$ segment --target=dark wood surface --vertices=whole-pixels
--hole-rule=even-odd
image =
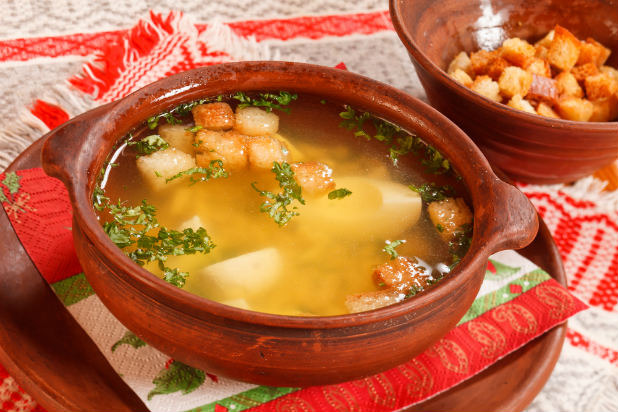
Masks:
[[[517,37],[535,42],[559,24],[570,30],[580,39],[592,37],[613,51],[607,64],[617,67],[618,58],[618,25],[617,0],[406,0],[390,0],[391,15],[396,31],[409,53],[419,78],[432,105],[463,129],[479,146],[490,161],[516,180],[534,183],[549,183],[570,182],[588,175],[609,164],[618,157],[618,122],[576,122],[533,115],[490,100],[463,86],[446,74],[445,69],[454,56],[461,51],[472,52],[482,47],[493,49],[508,37]]]
[[[3,248],[0,257],[0,362],[26,391],[34,397],[48,411],[94,412],[127,411],[144,411],[148,410],[139,398],[114,371],[92,340],[74,319],[36,269],[16,236],[5,212],[0,207],[0,244]],[[6,171],[12,171],[40,166],[41,139],[18,158]]]
[[[0,254],[0,267],[5,268],[0,275],[0,333],[0,361],[17,381],[43,406],[51,411],[146,410],[133,394],[128,392],[125,384],[114,373],[94,344],[72,318],[37,272],[13,232],[4,212],[0,212],[0,240],[6,247],[6,253]],[[561,325],[503,359],[469,380],[442,394],[407,409],[418,412],[452,411],[505,412],[522,410],[538,393],[551,373],[561,351],[567,325]],[[541,221],[541,229],[533,243],[521,252],[545,269],[564,285],[566,281],[560,258],[555,245],[545,225]],[[40,166],[39,154],[41,142],[39,141],[26,151],[11,165],[10,170],[14,170]],[[22,299],[14,305],[15,295]],[[15,294],[16,282],[21,293]],[[34,337],[32,330],[42,330]]]

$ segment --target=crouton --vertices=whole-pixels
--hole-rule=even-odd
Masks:
[[[509,62],[501,57],[497,57],[490,62],[487,68],[486,74],[490,77],[495,81],[499,79],[505,69],[510,66]]]
[[[418,259],[399,256],[398,257],[380,265],[373,271],[374,282],[378,285],[382,285],[387,288],[394,288],[407,294],[411,287],[417,290],[427,287],[432,279],[431,274],[431,269],[421,264]]]
[[[470,88],[474,91],[489,99],[497,102],[501,102],[500,89],[498,83],[494,81],[488,76],[484,75],[476,77]]]
[[[551,30],[551,31],[547,33],[547,35],[538,41],[534,44],[535,48],[543,47],[547,49],[549,48],[554,38],[554,30]]]
[[[471,62],[469,57],[466,52],[462,51],[452,60],[448,67],[447,73],[451,75],[458,70],[461,70],[467,74],[471,74]]]
[[[470,54],[470,72],[469,74],[478,76],[486,74],[490,63],[497,57],[497,52],[491,52],[481,49],[480,51],[474,52]]]
[[[188,131],[186,125],[174,125],[165,123],[159,126],[158,129],[158,133],[170,146],[189,154],[193,154],[195,151],[195,147],[193,146],[194,140],[194,133]]]
[[[585,64],[574,67],[571,71],[576,80],[582,84],[587,77],[597,75],[599,71],[596,65],[592,63],[585,63]]]
[[[551,69],[547,61],[543,59],[537,57],[533,57],[526,63],[525,68],[526,71],[534,75],[546,77],[551,79]]]
[[[524,96],[528,99],[543,102],[543,101],[553,105],[557,102],[559,95],[555,80],[543,76],[533,75],[533,80],[527,95]]]
[[[598,67],[602,66],[608,58],[611,53],[610,49],[606,48],[600,43],[591,38],[587,38],[586,42],[582,42],[581,45],[579,57],[577,61],[577,65],[582,65],[588,63],[594,64]]]
[[[504,41],[501,48],[501,55],[508,61],[516,66],[523,67],[527,64],[530,59],[534,57],[536,49],[526,41],[516,37],[514,38],[510,38]]]
[[[211,160],[221,160],[225,169],[229,172],[233,170],[237,170],[246,168],[248,164],[248,158],[245,143],[247,136],[231,131],[226,132],[206,130],[199,130],[195,137],[196,147],[196,161],[199,167],[209,167]]]
[[[456,69],[456,70],[452,72],[448,72],[453,79],[467,87],[471,86],[473,82],[471,78],[466,72],[461,69]]]
[[[277,114],[255,107],[236,108],[236,119],[235,130],[242,134],[250,136],[262,136],[277,133],[279,125],[279,118]]]
[[[548,47],[541,46],[537,46],[535,49],[535,57],[539,58],[545,61],[547,61],[548,51],[549,50]]]
[[[215,102],[206,104],[196,105],[192,110],[193,117],[196,124],[197,125],[209,130],[227,130],[233,128],[235,121],[234,114],[229,104],[222,102]]]
[[[467,224],[471,224],[473,216],[470,209],[462,198],[447,198],[440,201],[435,201],[428,204],[427,209],[430,219],[435,226],[441,228],[440,235],[446,242],[450,241],[461,227]]]
[[[583,91],[576,79],[570,72],[562,72],[555,77],[556,84],[558,92],[561,96],[570,96],[579,98],[583,96]]]
[[[533,114],[537,114],[534,108],[530,103],[530,102],[522,98],[520,94],[516,94],[508,101],[507,105],[513,108],[526,112]]]
[[[194,157],[175,148],[168,148],[154,153],[137,158],[136,165],[143,178],[152,189],[156,190],[160,190],[166,187],[166,179],[170,178],[175,175],[185,170],[196,167]],[[176,179],[168,183],[170,185],[183,179]]]
[[[599,73],[597,75],[586,77],[584,83],[587,97],[591,100],[595,100],[607,98],[615,94],[618,90],[618,82],[609,75],[604,73]]]
[[[560,117],[549,105],[543,102],[540,102],[537,107],[536,109],[536,113],[542,116],[559,119]]]
[[[568,120],[581,121],[588,121],[592,116],[594,109],[593,104],[587,100],[569,96],[560,99],[556,106],[557,110],[561,117]]]
[[[249,137],[246,141],[246,146],[248,157],[249,166],[252,168],[261,169],[271,169],[273,166],[273,162],[283,162],[287,160],[287,154],[288,152],[280,141],[271,136],[256,136],[254,137]]]
[[[350,313],[355,313],[367,311],[391,305],[404,300],[405,294],[394,289],[385,289],[387,290],[382,290],[349,295],[345,298],[345,303],[346,307]]]
[[[506,68],[500,77],[498,82],[501,94],[506,97],[509,98],[515,95],[525,96],[529,90],[533,80],[533,75],[518,67],[512,66]]]
[[[614,79],[614,80],[618,81],[618,70],[612,67],[608,66],[601,66],[599,69],[600,72],[608,75]]]
[[[592,101],[593,107],[593,111],[589,121],[596,122],[606,122],[615,120],[618,115],[618,99],[614,96],[613,98],[609,98],[597,100]]]
[[[295,179],[300,186],[301,186],[303,195],[314,196],[319,196],[333,190],[335,187],[335,182],[332,177],[332,169],[323,163],[317,162],[301,162],[290,165],[295,174]]]
[[[556,24],[554,31],[554,36],[549,48],[547,58],[550,64],[560,70],[567,71],[573,68],[579,57],[580,49],[580,41],[568,30]]]

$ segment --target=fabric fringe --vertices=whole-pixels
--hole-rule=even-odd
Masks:
[[[609,213],[614,213],[618,212],[618,191],[603,191],[607,183],[592,176],[588,176],[577,181],[570,185],[561,184],[549,185],[524,185],[525,192],[531,191],[544,192],[561,192],[578,201],[587,201],[594,202],[601,211]]]

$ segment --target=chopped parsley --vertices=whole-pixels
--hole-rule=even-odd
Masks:
[[[446,199],[448,197],[453,197],[455,194],[454,190],[450,185],[442,186],[438,186],[434,183],[430,183],[428,184],[424,184],[420,186],[410,185],[409,186],[410,189],[420,194],[423,201],[427,203]]]
[[[471,243],[472,235],[473,228],[471,224],[465,224],[456,229],[452,239],[449,242],[449,252],[451,253],[453,261],[452,265],[450,266],[451,270],[461,259],[465,255],[469,248]]]
[[[202,127],[204,126],[196,125],[195,126],[187,128],[185,128],[185,131],[192,132],[190,133],[195,133],[204,128]]]
[[[147,124],[149,129],[154,130],[158,125],[159,121],[161,118],[165,119],[168,124],[181,124],[182,120],[177,117],[178,116],[182,117],[188,114],[194,107],[198,105],[207,103],[213,99],[207,98],[181,104],[166,112],[151,117],[147,119]],[[218,101],[222,100],[222,96],[217,96],[214,100]]]
[[[422,291],[422,289],[415,286],[411,286],[404,298],[405,299],[407,299],[414,296],[420,292]]]
[[[289,164],[285,162],[280,163],[274,162],[271,170],[274,174],[282,191],[276,194],[268,191],[262,191],[255,186],[257,182],[253,182],[251,185],[260,195],[267,198],[260,206],[260,211],[267,214],[280,226],[286,225],[292,217],[297,216],[299,212],[287,208],[295,201],[303,205],[306,203],[302,196],[302,191],[300,186],[294,178],[294,173]],[[292,209],[296,209],[295,205]]]
[[[389,240],[385,241],[386,244],[382,250],[390,255],[391,259],[392,260],[396,259],[399,256],[395,248],[406,242],[406,240],[398,240],[392,241]]]
[[[444,232],[445,229],[444,228],[441,224],[438,223],[436,226],[436,228],[440,233]]]
[[[335,199],[341,199],[346,197],[352,194],[353,193],[349,190],[345,188],[340,188],[332,191],[328,193],[328,199],[332,200]]]
[[[228,178],[228,173],[223,167],[223,162],[218,159],[216,160],[212,160],[207,168],[201,167],[197,167],[189,169],[182,171],[171,177],[166,179],[166,184],[173,180],[180,178],[183,176],[190,176],[191,185],[203,181],[207,181],[211,179],[220,178]],[[192,176],[195,174],[199,174],[203,175],[198,179],[196,179]]]
[[[164,150],[169,148],[169,144],[162,138],[158,135],[149,135],[138,141],[129,141],[127,146],[135,146],[138,155],[147,155],[155,152],[160,150]]]
[[[239,101],[238,107],[241,108],[252,106],[259,107],[263,107],[266,111],[271,112],[274,108],[284,112],[289,113],[289,107],[284,107],[294,100],[298,98],[298,94],[292,94],[286,91],[280,91],[279,94],[271,93],[259,93],[257,98],[249,96],[243,92],[238,92],[231,97]]]

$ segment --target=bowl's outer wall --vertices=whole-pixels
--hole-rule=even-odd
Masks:
[[[178,360],[238,379],[260,384],[305,386],[349,380],[378,372],[406,361],[423,350],[454,326],[470,306],[482,282],[488,255],[500,249],[523,247],[533,239],[538,225],[533,207],[522,193],[498,180],[479,150],[458,128],[429,106],[388,86],[347,72],[310,65],[275,62],[246,62],[198,69],[164,79],[114,103],[98,116],[85,115],[90,129],[71,125],[83,132],[66,147],[51,137],[45,143],[42,156],[45,170],[66,182],[73,204],[75,246],[86,276],[103,302],[120,321],[149,343]],[[431,289],[399,304],[364,313],[321,318],[286,317],[246,311],[204,299],[168,284],[132,262],[104,233],[93,210],[91,196],[105,158],[119,139],[150,116],[169,109],[184,101],[242,90],[287,90],[303,93],[315,93],[382,116],[420,135],[450,159],[468,189],[475,215],[474,234],[470,250],[450,276]],[[65,130],[60,137],[71,134]]]
[[[570,30],[579,38],[592,37],[613,51],[607,64],[616,67],[618,60],[618,3],[614,0],[556,0],[532,1],[510,0],[391,0],[391,12],[400,36],[408,49],[420,80],[431,104],[461,127],[478,145],[492,162],[516,180],[537,183],[568,182],[590,174],[615,160],[618,155],[618,122],[596,123],[558,121],[528,114],[491,102],[454,81],[444,71],[454,56],[462,50],[469,52],[482,48],[491,49],[498,47],[505,38],[516,37],[536,41],[558,24]]]

